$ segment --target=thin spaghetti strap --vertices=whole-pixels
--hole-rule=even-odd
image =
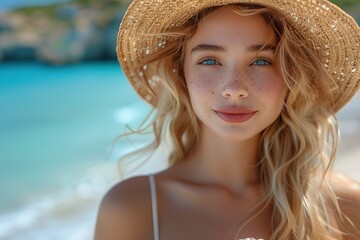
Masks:
[[[150,188],[151,192],[151,198],[152,210],[153,228],[154,236],[154,240],[160,240],[159,233],[158,217],[157,202],[157,197],[155,179],[153,174],[149,175]]]

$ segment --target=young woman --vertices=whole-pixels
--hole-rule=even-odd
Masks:
[[[360,239],[360,184],[331,170],[338,142],[338,133],[335,113],[358,92],[360,79],[360,29],[353,19],[327,0],[227,0],[134,0],[125,15],[118,36],[118,56],[124,71],[140,96],[154,106],[155,116],[150,124],[156,140],[136,154],[154,151],[166,142],[170,152],[168,169],[154,175],[131,178],[113,187],[104,198],[99,211],[95,235],[95,240],[136,240],[149,239],[181,240],[270,239],[274,240],[303,239],[315,240],[334,239]]]

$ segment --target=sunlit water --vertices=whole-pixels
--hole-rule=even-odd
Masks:
[[[72,0],[3,0],[1,1],[0,2],[0,12],[5,11],[13,10],[14,9],[20,7],[35,6],[39,6],[48,5],[61,2],[68,2]]]

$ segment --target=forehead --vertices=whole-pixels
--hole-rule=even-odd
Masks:
[[[260,42],[270,42],[275,41],[275,32],[272,27],[261,14],[254,13],[252,14],[246,13],[246,16],[239,7],[231,6],[225,6],[217,9],[205,16],[199,23],[195,33],[190,39],[192,41],[207,39],[208,40],[220,40],[226,42],[234,40],[237,41],[240,39],[247,40],[256,40]]]

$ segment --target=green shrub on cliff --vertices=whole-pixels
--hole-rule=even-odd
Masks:
[[[357,4],[360,4],[360,1],[358,0],[329,0],[342,8],[347,9]]]

